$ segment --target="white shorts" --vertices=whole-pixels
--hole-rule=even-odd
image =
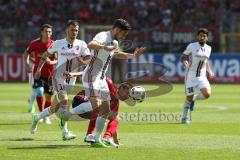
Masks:
[[[204,88],[211,89],[209,81],[208,81],[207,77],[187,77],[185,80],[185,92],[186,96],[190,96],[195,94],[197,92]]]
[[[106,80],[107,79],[102,79],[98,78],[100,79],[97,78],[93,81],[88,80],[88,78],[85,79],[85,81],[83,77],[82,80],[83,86],[85,90],[85,96],[88,98],[93,97],[97,97],[101,99],[103,101],[109,101],[111,100],[110,93]]]
[[[76,77],[68,78],[65,76],[64,76],[62,71],[57,69],[55,71],[54,69],[54,74],[52,79],[53,87],[55,93],[60,93],[64,94],[71,95],[71,90],[72,90],[74,86],[76,81]]]

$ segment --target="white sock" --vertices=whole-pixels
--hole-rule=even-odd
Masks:
[[[199,93],[196,95],[194,95],[194,100],[203,100],[207,98],[200,92],[201,93]]]
[[[83,103],[72,109],[69,111],[73,114],[80,114],[88,112],[93,110],[92,106],[90,102],[87,102]]]
[[[67,123],[66,121],[63,122],[65,123],[63,129],[62,128],[62,133],[67,133],[68,132]]]
[[[65,110],[66,107],[65,106],[61,106],[57,111],[56,113],[55,113],[57,117],[63,120],[67,121],[69,118],[70,120],[70,118],[72,115],[72,113],[66,109]]]
[[[34,103],[36,98],[36,89],[32,88],[32,91],[30,96],[29,97],[29,107],[33,106]]]
[[[39,120],[49,116],[53,114],[50,109],[51,106],[47,107],[49,108],[46,108],[36,116],[36,120],[39,121]]]
[[[100,141],[101,135],[105,126],[106,120],[106,119],[100,116],[98,116],[96,120],[96,130],[95,139],[98,143],[99,139]]]
[[[190,102],[186,100],[185,101],[185,102],[183,106],[183,118],[187,118],[188,113],[190,108],[191,102]]]

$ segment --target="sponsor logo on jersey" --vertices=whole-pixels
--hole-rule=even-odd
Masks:
[[[61,52],[61,55],[64,56],[74,56],[79,55],[77,53],[71,52]]]

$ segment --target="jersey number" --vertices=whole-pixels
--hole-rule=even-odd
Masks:
[[[64,90],[64,88],[62,84],[58,84],[60,89],[60,90]]]
[[[194,91],[193,87],[189,87],[188,89],[187,87],[188,93],[193,93]]]

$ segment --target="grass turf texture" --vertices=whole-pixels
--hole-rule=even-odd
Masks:
[[[212,85],[213,95],[209,100],[196,102],[196,109],[193,113],[193,123],[190,125],[182,125],[176,120],[149,121],[151,120],[140,116],[140,122],[135,120],[126,119],[123,115],[130,114],[139,113],[143,115],[146,113],[157,113],[179,115],[182,111],[182,105],[184,98],[184,89],[183,85],[173,85],[173,90],[168,94],[152,98],[148,98],[143,102],[134,107],[127,107],[125,103],[121,103],[121,109],[123,120],[120,124],[119,129],[119,137],[124,145],[118,149],[114,148],[90,148],[88,144],[83,143],[83,139],[86,132],[87,125],[87,121],[73,121],[69,122],[69,129],[73,131],[78,136],[75,140],[63,142],[61,139],[61,134],[54,116],[51,117],[53,125],[39,124],[38,131],[35,135],[30,135],[29,130],[31,122],[31,114],[25,112],[28,108],[27,99],[31,89],[29,85],[24,83],[0,83],[1,90],[0,95],[0,160],[13,160],[26,159],[31,160],[54,159],[90,159],[98,160],[107,159],[121,160],[124,159],[145,159],[150,160],[169,159],[174,160],[185,159],[205,159],[240,159],[240,111],[239,107],[240,101],[240,85]],[[149,85],[145,88],[153,88],[153,85]]]

